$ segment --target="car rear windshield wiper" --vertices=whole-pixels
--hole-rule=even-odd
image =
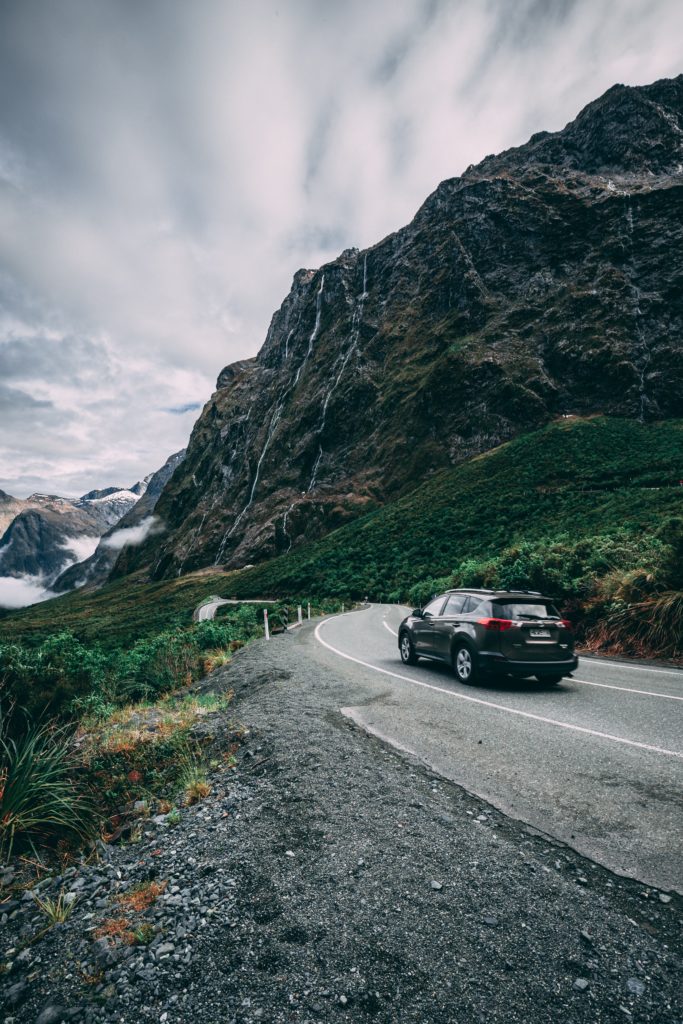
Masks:
[[[517,615],[517,618],[521,619],[534,620],[538,621],[546,618],[546,616],[534,615],[532,614],[522,613]]]

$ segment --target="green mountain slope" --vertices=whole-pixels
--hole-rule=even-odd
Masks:
[[[639,558],[656,557],[659,542],[654,535],[669,517],[683,516],[683,420],[644,425],[631,421],[597,417],[587,419],[567,418],[501,446],[450,471],[439,473],[407,497],[341,528],[314,544],[233,576],[230,585],[235,596],[315,594],[407,598],[413,586],[431,578],[448,576],[469,560],[500,559],[505,550],[521,545],[544,551],[563,541],[579,576],[597,560],[594,571],[607,573],[613,568],[637,568]],[[600,563],[600,539],[632,541],[632,554],[612,552]],[[593,538],[582,553],[576,545],[587,538]]]
[[[563,419],[474,458],[455,469],[437,474],[407,497],[336,530],[323,539],[249,570],[196,572],[170,581],[149,581],[141,572],[113,581],[97,592],[78,592],[6,615],[0,622],[0,641],[38,642],[65,628],[84,641],[118,649],[164,629],[190,624],[192,609],[206,596],[299,598],[324,597],[387,599],[419,603],[434,590],[450,585],[533,586],[582,603],[581,616],[594,600],[592,619],[616,601],[638,597],[641,575],[646,589],[683,586],[683,485],[683,420],[644,425],[633,421],[596,417]]]

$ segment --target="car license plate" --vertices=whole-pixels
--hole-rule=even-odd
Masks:
[[[550,631],[545,629],[530,629],[530,636],[534,638],[550,638]]]

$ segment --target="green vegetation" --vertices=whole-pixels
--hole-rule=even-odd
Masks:
[[[56,899],[48,897],[43,899],[38,896],[34,897],[37,907],[44,913],[51,925],[60,924],[64,923],[70,916],[76,904],[76,900],[67,901],[65,892],[62,890]]]
[[[596,417],[563,419],[437,475],[410,495],[335,531],[322,540],[243,573],[231,584],[236,596],[323,593],[338,597],[411,600],[416,590],[429,594],[436,579],[471,585],[480,581],[483,566],[492,585],[530,585],[539,583],[539,564],[554,568],[550,579],[543,582],[562,597],[584,594],[592,578],[639,568],[641,550],[648,564],[664,562],[671,556],[668,533],[675,530],[675,517],[683,517],[683,420],[644,425],[631,421]]]
[[[36,855],[60,838],[78,842],[93,834],[95,821],[94,806],[77,786],[73,777],[78,760],[66,728],[55,728],[45,723],[39,724],[25,722],[23,730],[17,738],[7,735],[8,715],[3,718],[3,730],[0,736],[0,859],[8,859],[14,852],[29,851]]]
[[[240,574],[215,571],[207,571],[190,574],[179,579],[150,583],[139,573],[114,581],[98,591],[75,591],[56,599],[6,614],[0,619],[0,643],[5,638],[30,644],[39,643],[49,636],[68,630],[85,644],[96,643],[103,651],[129,647],[139,640],[191,625],[193,609],[212,592],[231,597],[232,582]]]
[[[110,649],[97,642],[87,644],[69,632],[57,633],[29,646],[20,643],[0,644],[0,688],[7,702],[22,706],[35,717],[47,710],[52,714],[76,713],[106,717],[114,708],[133,701],[147,700],[193,682],[205,674],[205,659],[208,652],[215,658],[217,650],[230,650],[261,633],[256,605],[232,606],[232,613],[220,622],[209,621],[161,632],[157,635],[138,640],[128,649]]]
[[[592,646],[638,654],[683,655],[683,639],[676,596],[683,590],[683,420],[644,425],[633,421],[595,417],[562,419],[541,430],[519,438],[433,478],[411,494],[340,529],[320,541],[240,574],[231,587],[240,598],[254,594],[289,595],[320,593],[347,599],[369,598],[420,605],[438,590],[458,586],[515,587],[547,591],[561,601],[576,623],[583,639]]]

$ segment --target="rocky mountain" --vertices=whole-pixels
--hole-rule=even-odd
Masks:
[[[37,576],[47,582],[68,564],[87,556],[95,548],[100,531],[99,522],[86,510],[78,508],[69,500],[53,497],[39,505],[30,505],[19,513],[12,521],[0,541],[0,575],[6,577]]]
[[[127,533],[127,531],[140,531],[145,523],[151,523],[151,517],[162,490],[185,457],[185,449],[170,456],[161,469],[145,478],[137,487],[142,489],[140,498],[101,538],[94,553],[86,559],[68,567],[52,584],[52,591],[63,592],[83,586],[98,586],[105,582],[119,554],[132,540],[137,541],[143,533]]]
[[[284,552],[408,491],[439,469],[452,466],[565,414],[603,413],[645,421],[683,415],[683,76],[644,87],[614,86],[560,132],[535,134],[526,145],[486,159],[437,187],[410,224],[363,252],[351,249],[318,270],[299,270],[257,356],[226,367],[194,428],[185,461],[166,486],[155,508],[166,530],[119,557],[116,574],[146,564],[157,579],[211,564],[237,567]]]
[[[18,499],[0,489],[0,538],[14,518],[28,506],[27,500],[22,499]]]
[[[44,587],[50,586],[53,580],[69,566],[89,558],[96,548],[102,534],[111,529],[137,504],[146,491],[148,481],[141,481],[132,488],[112,487],[91,491],[75,500],[50,495],[34,494],[26,499],[16,499],[0,491],[0,521],[4,526],[0,539],[0,577],[35,578]]]

